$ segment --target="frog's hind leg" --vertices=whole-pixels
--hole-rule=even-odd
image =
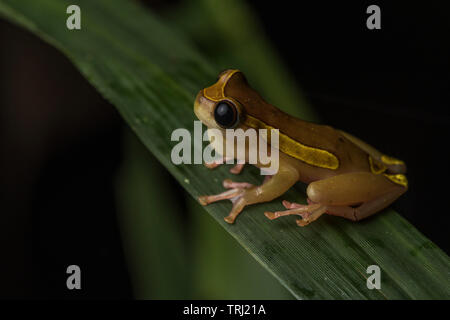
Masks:
[[[273,213],[267,212],[264,214],[270,219],[274,219],[279,217],[293,214],[299,215],[304,219],[296,221],[299,226],[304,226],[315,220],[324,213],[343,217],[355,221],[363,219],[381,210],[389,205],[408,189],[394,183],[383,175],[378,175],[367,172],[353,172],[339,175],[310,183],[307,189],[308,201],[309,205],[305,205],[284,201],[283,204],[287,210]]]
[[[225,179],[223,182],[223,187],[227,189],[247,189],[253,187],[254,187],[254,185],[246,182],[235,182],[229,179]]]
[[[385,208],[393,202],[405,192],[407,189],[399,186],[394,189],[378,197],[373,200],[362,203],[361,205],[356,207],[348,206],[329,206],[326,213],[331,215],[340,216],[353,221],[358,221],[370,216],[375,213]]]
[[[320,203],[327,206],[326,214],[340,216],[354,221],[358,221],[368,217],[380,211],[388,206],[405,192],[407,188],[395,183],[391,181],[383,175],[364,172],[353,172],[332,177],[322,180],[316,181],[310,184],[307,189],[307,193],[310,200],[314,203]]]

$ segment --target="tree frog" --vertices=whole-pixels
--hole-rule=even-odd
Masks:
[[[295,220],[299,226],[305,226],[314,221],[324,213],[345,218],[356,222],[378,212],[389,205],[405,192],[408,187],[405,162],[385,155],[353,135],[331,127],[301,120],[282,111],[265,101],[249,84],[241,71],[234,69],[222,71],[215,84],[199,91],[194,101],[194,112],[198,119],[209,128],[224,130],[231,128],[249,129],[274,128],[279,129],[279,168],[277,173],[266,177],[261,185],[254,185],[244,182],[236,182],[226,179],[222,184],[228,191],[215,195],[201,196],[198,200],[203,205],[226,199],[232,200],[232,210],[225,218],[226,222],[233,223],[245,206],[270,201],[281,196],[299,180],[307,184],[307,204],[294,203],[282,201],[285,211],[265,212],[265,216],[270,220],[289,215],[297,215],[302,218]],[[212,169],[225,162],[227,155],[225,150],[223,155],[224,160],[204,165]],[[238,164],[229,171],[235,174],[239,174],[245,164]],[[259,161],[256,167],[264,167]]]

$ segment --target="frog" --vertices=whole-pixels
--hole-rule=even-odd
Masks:
[[[367,143],[353,135],[330,126],[300,119],[284,112],[266,101],[248,82],[242,71],[235,69],[227,69],[220,73],[216,83],[199,91],[194,102],[194,114],[209,129],[223,130],[277,129],[279,134],[278,149],[278,172],[266,176],[260,186],[245,182],[237,182],[227,178],[223,182],[224,192],[214,195],[205,195],[198,197],[199,203],[205,206],[221,200],[230,200],[232,204],[231,212],[223,219],[231,225],[246,206],[271,201],[280,197],[299,181],[306,184],[306,203],[299,203],[283,200],[282,204],[285,210],[263,212],[269,220],[291,215],[297,216],[296,225],[303,227],[316,220],[324,214],[341,217],[356,222],[369,217],[385,209],[407,191],[406,165],[402,160],[386,155]],[[226,149],[219,160],[204,164],[207,168],[212,169],[230,161]],[[248,151],[243,159],[230,169],[231,174],[239,174],[248,160]],[[254,165],[263,169],[268,164],[257,161]],[[268,137],[267,144],[272,143]]]

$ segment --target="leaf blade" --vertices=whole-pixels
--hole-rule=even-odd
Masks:
[[[192,103],[197,90],[214,81],[217,71],[201,58],[190,43],[174,33],[156,18],[131,2],[117,1],[113,5],[107,1],[79,1],[83,16],[83,30],[73,33],[64,29],[65,10],[69,1],[25,1],[1,0],[0,12],[9,19],[27,28],[65,53],[99,92],[115,106],[147,147],[193,197],[222,191],[220,181],[230,176],[224,167],[211,171],[199,165],[175,166],[170,161],[171,131],[182,126],[193,132],[193,120]],[[233,226],[222,221],[230,208],[229,203],[219,203],[206,207],[207,211],[258,261],[286,286],[295,297],[309,299],[329,298],[340,299],[389,299],[412,298],[416,299],[449,298],[450,261],[447,255],[390,208],[371,219],[356,224],[333,217],[324,217],[306,228],[297,228],[291,218],[270,222],[261,214],[266,210],[276,210],[281,208],[278,201],[248,207]],[[368,290],[366,286],[366,267],[371,264],[379,264],[385,280],[383,290]],[[303,187],[299,184],[285,195],[288,200],[305,201]],[[239,179],[259,184],[258,172],[251,167]],[[141,26],[153,27],[155,35],[146,38],[142,33]],[[160,41],[157,35],[171,39],[168,44]],[[130,26],[123,19],[135,21]],[[177,50],[172,53],[172,44]]]

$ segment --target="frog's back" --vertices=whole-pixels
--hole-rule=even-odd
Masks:
[[[368,154],[347,138],[339,131],[330,126],[322,125],[302,120],[294,117],[280,110],[274,106],[268,103],[254,90],[250,87],[241,73],[237,73],[229,80],[225,90],[225,95],[235,99],[244,106],[246,116],[252,119],[257,119],[267,126],[279,129],[280,136],[289,137],[284,140],[292,141],[291,144],[298,144],[291,149],[299,150],[302,146],[307,147],[303,149],[314,153],[314,157],[329,157],[326,163],[330,163],[329,168],[336,170],[336,173],[342,173],[352,171],[370,171],[368,158]],[[332,160],[333,155],[337,161]],[[333,165],[338,161],[337,167]]]

